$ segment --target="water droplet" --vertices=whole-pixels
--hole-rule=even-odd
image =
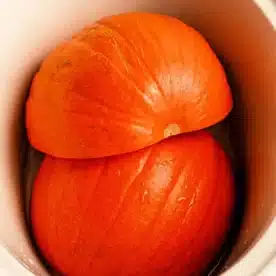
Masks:
[[[148,190],[145,190],[143,194],[142,201],[143,202],[145,202],[148,196]]]
[[[185,197],[179,197],[177,200],[177,202],[181,202],[185,200],[187,198]]]
[[[117,170],[117,175],[120,176],[121,175],[121,171],[119,170]]]
[[[196,194],[194,194],[190,202],[188,207],[190,207],[194,205],[196,197]]]

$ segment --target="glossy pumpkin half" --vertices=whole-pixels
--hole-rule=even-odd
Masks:
[[[35,181],[31,204],[31,216],[34,236],[41,251],[47,260],[56,270],[64,275],[76,276],[107,275],[139,275],[143,276],[178,275],[199,275],[215,256],[222,244],[229,226],[234,197],[233,192],[233,179],[228,158],[214,139],[205,131],[191,134],[181,135],[168,139],[152,146],[135,152],[118,156],[86,160],[70,160],[46,156]]]
[[[47,56],[33,81],[27,104],[26,122],[29,139],[32,145],[41,151],[57,157],[72,158],[89,158],[107,156],[129,152],[140,149],[173,135],[202,129],[214,124],[226,117],[232,106],[232,98],[223,68],[216,56],[204,38],[195,30],[175,18],[163,15],[143,13],[126,13],[105,18],[84,29],[71,39],[61,44]]]

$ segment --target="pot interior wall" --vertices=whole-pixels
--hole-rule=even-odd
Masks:
[[[275,149],[275,129],[274,125],[276,85],[273,79],[276,73],[275,48],[275,30],[256,6],[249,1],[233,2],[212,1],[212,5],[205,1],[193,1],[192,5],[194,9],[187,9],[187,17],[183,13],[182,18],[190,17],[190,23],[204,34],[224,62],[232,85],[235,101],[235,108],[230,119],[230,138],[236,154],[236,160],[238,167],[246,169],[246,196],[245,215],[238,240],[227,264],[232,265],[237,259],[245,254],[256,243],[275,216],[275,209],[276,195],[274,166],[275,160],[273,153]],[[190,11],[194,11],[193,16]]]
[[[1,186],[0,203],[3,197],[1,209],[7,215],[0,218],[0,223],[7,226],[0,231],[0,240],[27,266],[39,276],[42,272],[28,238],[28,234],[26,230],[21,193],[19,162],[19,157],[15,149],[19,151],[19,142],[18,121],[26,93],[26,87],[42,58],[61,40],[69,36],[83,26],[102,16],[120,12],[137,10],[159,12],[177,16],[197,29],[206,37],[226,66],[232,86],[235,100],[235,108],[228,122],[227,128],[230,132],[231,147],[236,153],[236,166],[246,171],[246,204],[243,222],[239,236],[228,262],[228,266],[232,265],[254,245],[266,230],[275,216],[275,207],[276,195],[274,167],[276,156],[272,154],[275,149],[275,129],[274,124],[276,97],[276,63],[275,30],[253,1],[215,1],[195,0],[191,1],[173,0],[107,1],[65,1],[52,3],[39,3],[33,0],[33,8],[23,13],[19,9],[12,12],[10,20],[14,20],[17,24],[21,20],[24,24],[16,30],[3,59],[8,64],[7,68],[13,73],[7,73],[5,80],[7,97],[3,102],[14,107],[1,126],[4,131],[8,130],[9,138],[1,140],[1,146],[5,153],[1,158],[1,163],[6,169],[3,179],[9,179],[7,187]]]

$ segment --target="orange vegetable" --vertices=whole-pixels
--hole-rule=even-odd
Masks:
[[[34,235],[41,251],[50,264],[58,271],[65,275],[73,276],[134,275],[149,276],[198,275],[215,256],[223,242],[228,228],[234,199],[233,190],[233,179],[228,158],[214,139],[206,132],[201,131],[191,134],[176,136],[144,149],[131,153],[118,156],[86,160],[70,160],[46,156],[35,181],[31,204],[31,216]]]
[[[70,40],[63,43],[50,53],[43,63],[32,84],[30,95],[27,102],[27,114],[26,121],[29,139],[32,145],[41,151],[57,157],[80,158],[101,157],[134,151],[155,143],[169,136],[201,129],[214,124],[223,119],[229,112],[232,106],[232,100],[224,71],[219,61],[205,39],[196,31],[175,18],[162,15],[142,13],[127,13],[105,18],[84,29]]]

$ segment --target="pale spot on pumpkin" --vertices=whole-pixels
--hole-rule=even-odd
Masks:
[[[148,88],[148,92],[153,95],[159,95],[160,93],[160,92],[156,84],[154,83],[153,83],[149,85]]]
[[[173,124],[169,124],[164,130],[164,138],[165,138],[176,135],[181,133],[181,130],[179,125],[174,123]]]

